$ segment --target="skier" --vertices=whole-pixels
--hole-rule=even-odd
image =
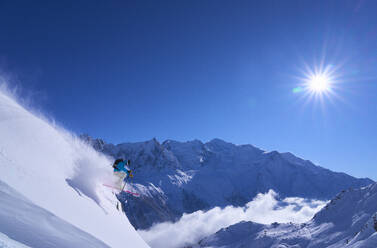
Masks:
[[[123,159],[116,159],[113,165],[114,170],[114,174],[118,179],[116,183],[116,185],[123,189],[125,185],[122,188],[122,184],[125,179],[129,177],[133,178],[133,176],[132,172],[129,168],[128,166],[130,165],[130,161],[129,159],[126,163]]]

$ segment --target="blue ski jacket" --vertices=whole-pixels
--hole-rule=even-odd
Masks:
[[[126,166],[126,162],[124,161],[119,162],[116,166],[116,168],[114,168],[114,172],[119,171],[123,171],[127,173],[128,176],[129,172],[129,168]]]

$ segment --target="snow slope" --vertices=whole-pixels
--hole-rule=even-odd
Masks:
[[[144,247],[148,247],[137,233],[123,213],[116,209],[117,200],[113,193],[103,187],[102,183],[111,183],[113,179],[109,160],[67,132],[34,115],[21,106],[11,97],[2,90],[0,94],[0,192],[1,199],[0,210],[0,224],[1,242],[8,239],[35,247],[48,247],[42,242],[36,246],[38,236],[28,237],[34,230],[51,242],[49,247]]]
[[[297,157],[290,153],[266,152],[251,145],[236,145],[217,139],[204,143],[198,140],[186,142],[180,142],[169,140],[160,144],[155,138],[149,141],[136,143],[108,144],[98,139],[94,140],[87,136],[81,137],[95,148],[113,157],[121,157],[132,160],[135,177],[133,181],[134,189],[140,191],[144,197],[134,199],[124,195],[124,200],[128,200],[125,208],[128,218],[135,227],[141,229],[149,228],[153,223],[169,221],[175,221],[185,213],[192,213],[199,210],[208,210],[217,206],[224,207],[231,205],[236,206],[243,206],[250,201],[259,193],[265,193],[272,189],[282,197],[297,197],[313,199],[329,200],[342,190],[352,187],[357,188],[374,182],[369,179],[358,179],[343,173],[337,173],[316,165],[309,161]]]
[[[0,182],[0,228],[1,232],[11,238],[19,241],[32,247],[44,248],[59,247],[109,247],[104,243],[92,236],[54,215],[50,212],[37,206],[20,194],[4,183]]]
[[[216,233],[200,241],[198,247],[214,247],[230,248],[245,247],[274,248],[286,248],[290,247],[299,248],[321,248],[325,247],[334,248],[377,248],[377,184],[373,184],[360,189],[350,189],[340,193],[308,222],[303,224],[281,224],[275,223],[271,225],[264,225],[251,222],[242,222],[222,229]]]
[[[16,241],[10,238],[4,234],[2,233],[0,233],[0,247],[3,248],[30,248],[29,246],[23,245],[23,244]]]

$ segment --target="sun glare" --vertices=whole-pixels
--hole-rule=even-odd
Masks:
[[[306,64],[303,70],[301,70],[302,76],[297,78],[300,82],[300,84],[293,88],[292,93],[300,95],[304,99],[306,103],[313,102],[318,102],[322,105],[324,104],[326,99],[332,102],[334,97],[339,99],[339,95],[337,93],[339,89],[340,78],[339,69],[340,68],[330,64],[326,66],[323,62],[316,66],[310,67]]]
[[[327,75],[323,74],[318,74],[310,77],[308,81],[308,86],[311,91],[319,93],[321,92],[328,91],[330,87],[331,81],[329,77]]]

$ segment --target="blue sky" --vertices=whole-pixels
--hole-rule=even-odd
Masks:
[[[238,144],[250,143],[267,150],[289,151],[333,170],[346,172],[356,176],[377,178],[377,159],[375,151],[377,144],[377,1],[196,1],[175,1],[28,1],[0,1],[0,72],[9,80],[12,87],[17,86],[23,88],[23,96],[32,98],[33,104],[55,119],[64,127],[76,133],[88,133],[114,143],[146,140],[155,137],[161,141],[171,139],[183,141],[195,139],[206,141],[216,137]],[[336,67],[334,74],[337,83],[334,93],[322,99],[308,97],[305,91],[292,93],[303,81],[305,65],[312,69],[320,65]]]

